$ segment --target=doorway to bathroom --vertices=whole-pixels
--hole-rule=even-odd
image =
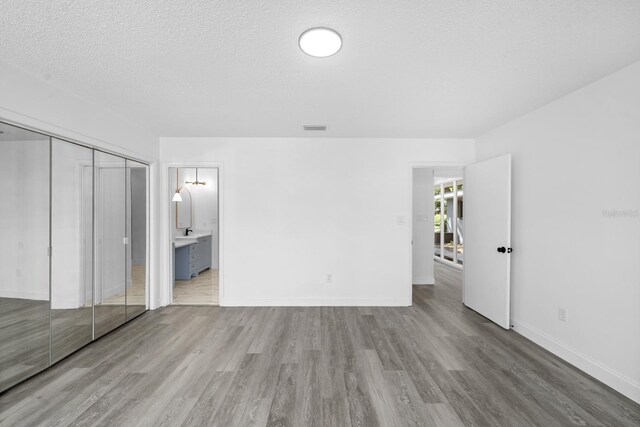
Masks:
[[[172,305],[219,305],[219,248],[220,244],[219,221],[219,169],[214,167],[170,167],[168,171],[169,185],[169,214],[172,275]]]

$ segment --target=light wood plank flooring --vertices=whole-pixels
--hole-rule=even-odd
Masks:
[[[415,287],[412,308],[283,307],[235,308],[174,306],[144,314],[50,369],[0,396],[0,425],[88,425],[281,426],[402,426],[406,425],[557,426],[579,425],[640,426],[640,406],[572,367],[517,334],[494,325],[460,304],[460,272],[436,263],[437,285]]]
[[[173,304],[178,305],[219,305],[219,292],[218,269],[207,269],[199,274],[198,276],[189,280],[176,280],[173,292]]]
[[[101,304],[108,305],[125,305],[125,300],[127,305],[145,305],[146,301],[146,265],[135,264],[131,266],[131,287],[119,293],[104,299]]]

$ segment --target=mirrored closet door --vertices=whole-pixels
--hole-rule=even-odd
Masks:
[[[4,191],[1,202],[0,221],[3,243],[0,256],[0,392],[43,370],[148,309],[148,206],[149,169],[148,165],[77,143],[67,141],[0,122],[0,182]]]
[[[49,258],[48,253],[50,233],[49,220],[49,201],[50,141],[48,136],[0,123],[0,180],[3,189],[0,213],[0,223],[2,239],[0,259],[0,391],[13,385],[46,368],[49,364],[50,331],[49,320]]]
[[[147,229],[148,201],[147,196],[148,166],[131,160],[126,159],[126,208],[127,242],[126,249],[127,253],[126,278],[126,320],[132,319],[147,310],[146,284],[147,270]]]
[[[59,140],[54,138],[52,142],[51,206],[52,242],[51,287],[51,355],[52,363],[56,362],[92,341],[93,337],[93,149]]]
[[[126,160],[120,157],[94,150],[95,204],[95,291],[94,299],[95,315],[95,339],[121,325],[126,321],[126,260],[127,253],[126,242]]]

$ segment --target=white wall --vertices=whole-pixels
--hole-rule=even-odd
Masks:
[[[640,207],[640,61],[624,69],[484,135],[477,142],[478,160],[510,152],[513,156],[513,202],[512,313],[516,330],[633,399],[640,402],[640,219],[637,214]],[[568,323],[558,321],[558,307],[568,310]],[[618,217],[607,216],[605,210],[630,210]]]
[[[413,231],[412,235],[413,267],[413,284],[434,284],[434,234],[434,170],[431,168],[415,168],[413,172]]]
[[[169,162],[222,162],[221,179],[222,294],[221,303],[225,305],[411,305],[411,268],[412,162],[468,162],[474,158],[474,141],[467,140],[319,139],[235,138],[161,138],[161,160]],[[333,275],[332,283],[325,283],[328,272]]]

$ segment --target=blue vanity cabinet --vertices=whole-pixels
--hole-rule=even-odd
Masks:
[[[205,236],[197,239],[197,244],[196,267],[198,273],[207,269],[211,268],[212,254],[212,236]]]
[[[195,242],[190,244],[175,248],[175,280],[188,280],[196,276],[201,272],[211,267],[212,261],[212,235],[197,237]]]
[[[193,243],[175,249],[175,280],[189,280],[198,273],[196,265],[197,249],[197,243]]]

